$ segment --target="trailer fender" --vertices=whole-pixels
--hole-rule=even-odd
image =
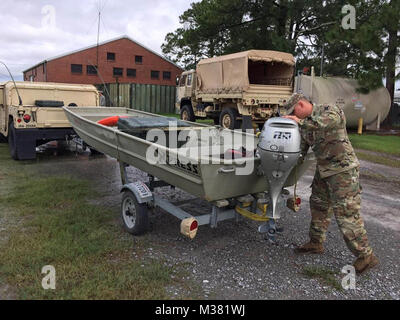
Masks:
[[[140,181],[134,181],[136,182],[129,183],[124,185],[120,191],[121,193],[127,190],[131,191],[135,196],[139,204],[143,203],[147,203],[153,200],[153,195],[151,191],[147,185],[144,182]]]

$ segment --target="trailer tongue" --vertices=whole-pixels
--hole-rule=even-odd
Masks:
[[[198,226],[207,224],[215,228],[220,221],[231,219],[238,221],[245,217],[265,223],[259,227],[259,231],[266,233],[271,240],[275,240],[276,222],[285,206],[285,202],[288,194],[283,188],[293,186],[297,180],[314,161],[312,154],[308,154],[302,164],[297,164],[300,143],[297,124],[291,120],[279,118],[272,119],[265,125],[259,140],[254,134],[235,131],[168,118],[136,110],[121,108],[77,108],[63,107],[68,119],[77,133],[88,145],[118,160],[120,164],[123,196],[121,212],[126,230],[135,235],[146,233],[148,225],[148,208],[159,207],[181,220],[181,232],[192,239],[196,235]],[[210,202],[212,208],[209,214],[195,216],[155,194],[153,189],[166,186],[177,187],[187,192]],[[149,181],[130,181],[126,169],[130,165],[148,173]],[[113,116],[121,117],[117,125],[112,127],[99,124],[98,121]]]

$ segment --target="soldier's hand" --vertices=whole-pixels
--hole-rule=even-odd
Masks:
[[[286,118],[296,121],[298,124],[300,120],[297,116],[293,115],[286,115],[282,117]]]
[[[298,159],[297,164],[299,166],[304,163],[305,157],[302,155],[300,155]]]

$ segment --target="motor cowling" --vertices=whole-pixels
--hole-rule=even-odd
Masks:
[[[301,137],[298,125],[294,120],[279,117],[270,119],[265,123],[262,131],[259,137],[258,150],[260,157],[262,170],[265,176],[268,181],[270,198],[272,206],[272,218],[279,218],[279,213],[277,210],[277,202],[283,187],[290,173],[297,163],[300,156],[300,147]]]

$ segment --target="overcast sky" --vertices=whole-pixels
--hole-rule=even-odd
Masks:
[[[0,60],[6,63],[18,80],[22,80],[22,71],[48,58],[88,46],[96,44],[97,40],[97,22],[99,8],[101,9],[100,42],[124,35],[127,35],[142,44],[159,53],[166,34],[173,31],[179,27],[179,16],[187,9],[194,0],[72,0],[65,1],[53,0],[0,0]],[[9,78],[4,67],[0,64],[0,81]]]
[[[179,16],[190,7],[190,3],[200,0],[63,0],[0,0],[0,60],[6,63],[17,80],[22,80],[22,71],[46,59],[95,44],[97,40],[98,13],[101,9],[100,42],[125,35],[127,35],[138,42],[161,54],[161,46],[167,33],[176,30],[179,26]],[[0,64],[0,82],[10,78],[4,67]],[[400,89],[400,82],[396,82],[396,87]]]

